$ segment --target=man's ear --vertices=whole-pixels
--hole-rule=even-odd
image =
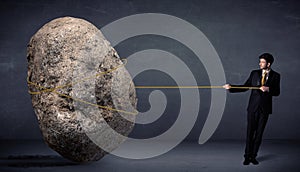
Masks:
[[[267,64],[268,69],[271,65],[270,63],[267,63]]]

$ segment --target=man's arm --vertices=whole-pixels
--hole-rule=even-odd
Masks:
[[[276,74],[274,79],[274,83],[273,81],[272,85],[270,85],[269,89],[269,93],[273,96],[279,96],[280,94],[280,74]]]
[[[243,85],[234,85],[226,84],[222,87],[224,88],[228,90],[229,90],[229,92],[233,93],[240,92],[244,92],[250,90],[248,89],[231,88],[234,87],[249,87],[253,86],[251,84],[253,74],[253,70],[250,75],[246,81]]]

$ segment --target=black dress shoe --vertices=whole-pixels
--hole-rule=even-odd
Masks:
[[[243,165],[249,165],[251,161],[250,158],[245,158],[244,163],[243,161]]]
[[[251,162],[255,165],[258,165],[259,163],[255,158],[251,158]]]

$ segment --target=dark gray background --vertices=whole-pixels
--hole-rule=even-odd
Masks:
[[[113,21],[126,16],[139,13],[162,13],[176,16],[190,22],[205,34],[217,51],[223,64],[227,81],[236,84],[243,83],[247,78],[251,70],[258,68],[258,56],[264,52],[271,52],[275,58],[273,69],[281,73],[281,95],[274,99],[273,113],[268,122],[264,139],[300,139],[300,115],[297,109],[299,105],[300,81],[298,74],[300,61],[300,2],[296,0],[273,0],[255,1],[233,0],[187,0],[181,1],[167,0],[163,1],[143,0],[67,0],[30,1],[0,0],[0,16],[1,20],[0,39],[0,139],[42,139],[31,104],[30,96],[27,91],[26,77],[27,73],[26,47],[30,38],[41,26],[55,18],[65,16],[72,16],[86,19],[100,28]],[[199,85],[209,85],[207,74],[202,64],[190,50],[179,42],[161,36],[145,35],[126,40],[115,47],[121,57],[126,57],[135,52],[145,49],[154,48],[168,51],[176,55],[186,63],[194,74]],[[244,139],[246,130],[246,108],[250,92],[238,94],[228,94],[226,108],[221,122],[212,139]],[[176,119],[180,102],[178,90],[165,90],[168,100],[167,110],[159,120],[153,123],[145,125],[137,125],[130,136],[138,138],[145,138],[157,135],[167,130]],[[199,136],[207,115],[210,105],[210,90],[200,90],[201,104],[197,121],[187,140],[197,140]],[[137,85],[164,84],[174,84],[173,80],[167,75],[157,71],[150,71],[139,74],[134,80]],[[139,100],[138,109],[144,111],[149,108],[148,97],[150,90],[137,90]]]

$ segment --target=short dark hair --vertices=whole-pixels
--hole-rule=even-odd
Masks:
[[[269,53],[264,53],[260,55],[259,58],[260,59],[265,59],[268,64],[269,62],[271,66],[272,64],[274,61],[274,60],[273,56]]]

